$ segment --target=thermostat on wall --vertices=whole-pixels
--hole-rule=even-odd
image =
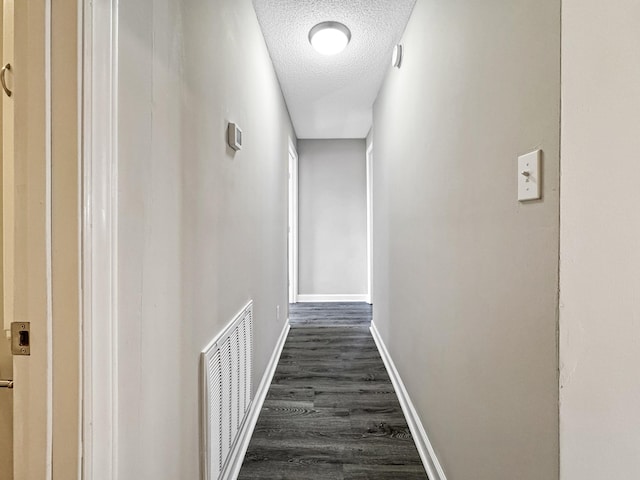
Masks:
[[[231,148],[236,151],[240,150],[242,147],[242,131],[237,124],[229,122],[228,127],[228,143]]]

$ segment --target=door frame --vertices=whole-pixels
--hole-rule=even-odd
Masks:
[[[83,3],[82,20],[84,33],[82,41],[82,85],[83,97],[82,134],[83,138],[82,155],[83,184],[82,205],[83,309],[83,478],[94,480],[118,480],[118,268],[117,264],[118,240],[118,160],[117,152],[118,120],[117,102],[118,96],[118,0],[79,0]]]
[[[288,233],[287,237],[288,247],[288,287],[289,303],[297,303],[299,290],[298,279],[298,205],[299,198],[298,193],[298,168],[299,158],[293,141],[290,137],[288,147]]]
[[[367,303],[372,304],[373,302],[373,142],[371,142],[367,148],[366,153],[366,180],[367,212],[367,299]]]
[[[298,303],[298,203],[298,154],[293,139],[289,138],[289,147],[287,153],[287,161],[289,165],[288,197],[288,212],[287,229],[288,275],[289,283],[288,287],[289,295],[289,303]]]

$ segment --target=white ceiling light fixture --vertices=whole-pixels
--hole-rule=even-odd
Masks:
[[[399,43],[417,0],[252,0],[261,27],[297,133],[300,138],[316,139],[329,138],[365,138],[371,128],[372,107],[388,70],[403,75],[391,67],[391,55],[394,44]],[[340,21],[351,30],[351,40],[343,52],[333,56],[324,56],[317,52],[309,41],[309,31],[316,24],[327,20]],[[410,62],[410,46],[406,46],[401,69],[406,69]]]
[[[351,38],[351,32],[344,24],[333,21],[326,21],[316,25],[309,31],[309,41],[316,51],[324,55],[334,55],[343,51],[348,44]]]

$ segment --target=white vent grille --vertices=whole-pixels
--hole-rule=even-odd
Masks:
[[[252,335],[253,305],[251,301],[232,321],[206,348],[202,353],[203,384],[202,389],[203,441],[203,480],[217,480],[221,479],[226,467],[229,455],[233,448],[248,411],[251,401],[252,373]]]

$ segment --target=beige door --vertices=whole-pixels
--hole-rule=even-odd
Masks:
[[[0,480],[12,480],[13,466],[13,398],[11,390],[4,388],[0,388]],[[0,341],[0,379],[12,378],[13,370],[11,357],[9,354],[8,343],[3,337]]]
[[[0,197],[0,245],[2,252],[0,259],[0,267],[2,271],[0,278],[0,287],[2,306],[0,313],[2,320],[2,330],[0,337],[0,480],[13,480],[13,391],[6,382],[13,379],[13,360],[11,355],[9,338],[12,301],[5,301],[12,296],[10,279],[5,289],[5,277],[12,278],[11,270],[12,258],[5,260],[5,256],[12,257],[12,239],[5,240],[5,222],[10,230],[12,223],[12,213],[5,215],[4,205],[13,190],[10,186],[13,182],[11,177],[10,166],[10,156],[7,156],[9,161],[4,162],[5,148],[11,150],[13,133],[12,128],[13,114],[12,110],[13,104],[2,90],[0,97],[0,104],[2,108],[2,114],[0,118],[0,129],[2,133],[0,140],[1,163],[0,176],[2,183],[2,195]],[[2,64],[0,68],[5,65],[4,61],[13,55],[13,4],[5,1],[0,13],[1,17],[2,35],[0,35],[2,58]]]
[[[5,68],[5,82],[7,89],[1,88],[2,104],[2,307],[3,325],[0,352],[3,379],[13,378],[14,389],[1,388],[0,419],[12,428],[3,428],[0,478],[10,480],[51,479],[53,404],[51,363],[52,298],[51,267],[51,151],[47,62],[47,7],[45,1],[35,0],[23,1],[3,0],[2,64]],[[6,331],[13,322],[30,322],[30,355],[7,358]]]
[[[49,0],[2,0],[1,67],[11,65],[5,69],[6,90],[0,86],[2,110],[0,130],[1,154],[0,257],[0,380],[13,380],[13,389],[0,388],[0,480],[50,480],[54,478],[73,480],[80,470],[80,424],[81,416],[80,373],[80,228],[79,106],[78,2],[53,2]],[[12,322],[30,322],[30,356],[10,356],[6,333]]]

